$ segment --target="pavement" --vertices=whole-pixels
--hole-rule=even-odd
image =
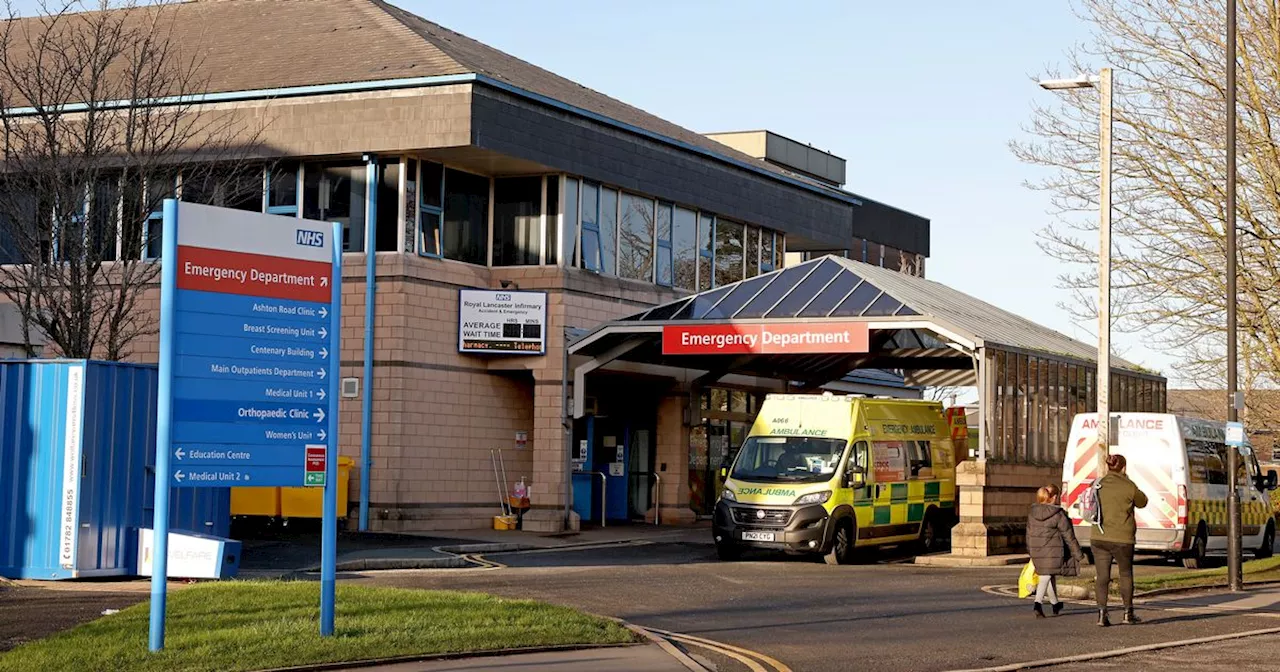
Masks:
[[[599,672],[607,670],[634,672],[694,672],[670,655],[656,644],[637,646],[534,653],[514,655],[477,657],[449,660],[390,664],[377,667],[333,668],[328,669],[386,672],[460,672],[464,671],[519,672]]]

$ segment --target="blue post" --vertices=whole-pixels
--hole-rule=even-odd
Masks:
[[[341,338],[342,274],[342,223],[333,223],[333,268],[332,272],[329,338],[330,357],[329,361],[328,432],[326,443],[326,471],[323,497],[321,579],[321,615],[320,632],[322,636],[331,636],[334,631],[334,618],[336,595],[337,497],[338,490],[339,418]]]
[[[374,325],[376,313],[375,283],[376,273],[376,236],[378,173],[377,158],[371,155],[367,157],[366,180],[366,219],[365,223],[366,291],[364,326],[364,346],[361,447],[359,530],[364,532],[368,529],[370,474],[372,464],[371,449],[372,404],[373,394]]]
[[[158,408],[154,488],[153,551],[151,589],[149,648],[154,653],[164,648],[166,600],[167,596],[167,556],[169,521],[171,430],[171,406],[174,347],[174,306],[176,291],[178,211],[178,201],[166,198],[163,204],[161,275],[161,313],[159,353]]]

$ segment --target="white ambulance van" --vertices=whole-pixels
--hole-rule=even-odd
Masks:
[[[1180,559],[1187,568],[1201,568],[1207,553],[1227,549],[1227,447],[1225,441],[1225,423],[1181,417],[1169,414],[1121,413],[1112,415],[1112,437],[1118,439],[1110,452],[1127,458],[1127,476],[1149,497],[1149,505],[1134,512],[1137,524],[1136,551],[1158,553]],[[1068,510],[1081,545],[1088,547],[1091,527],[1082,521],[1081,496],[1094,480],[1105,474],[1104,456],[1097,441],[1097,413],[1075,416],[1064,461],[1062,505]],[[1247,445],[1241,451],[1237,480],[1240,497],[1244,547],[1260,558],[1270,557],[1275,542],[1276,524],[1267,492],[1277,487],[1275,474],[1263,474],[1251,447]]]

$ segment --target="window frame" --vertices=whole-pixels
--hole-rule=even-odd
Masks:
[[[423,165],[428,160],[419,158],[416,167],[416,181],[417,187],[416,204],[417,215],[415,243],[418,256],[433,259],[443,259],[443,242],[442,238],[443,220],[443,210],[445,195],[445,185],[447,172],[445,164],[441,164],[439,187],[439,206],[428,205],[423,198],[426,190],[422,181]],[[436,253],[426,252],[424,224],[428,219],[423,215],[436,216],[436,237],[438,241]]]
[[[580,263],[579,267],[584,270],[603,275],[603,247],[601,243],[599,219],[601,210],[601,192],[604,188],[602,184],[593,182],[584,179],[580,181],[578,210],[579,214],[579,240],[578,244]],[[595,211],[589,226],[582,214],[584,210],[582,201],[583,192],[589,187],[594,190]],[[594,234],[595,261],[594,265],[588,265],[589,257],[583,254],[585,246],[585,235],[589,232]]]
[[[701,261],[704,257],[709,260],[709,283],[708,290],[716,288],[715,279],[716,264],[715,259],[717,216],[698,209],[695,236],[697,243],[697,259],[695,259],[695,292],[708,291],[701,289]],[[704,218],[709,220],[710,242],[710,248],[705,250],[702,246],[702,240],[699,236],[701,235]]]

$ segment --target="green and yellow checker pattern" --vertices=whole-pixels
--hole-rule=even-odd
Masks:
[[[1212,534],[1224,534],[1228,524],[1227,502],[1223,500],[1201,500],[1193,499],[1188,501],[1188,527],[1193,529],[1203,520]],[[1265,525],[1273,514],[1267,502],[1263,501],[1241,503],[1241,513],[1242,525],[1247,528],[1257,528]]]
[[[955,505],[955,486],[953,481],[941,480],[918,480],[869,486],[864,489],[870,491],[869,496],[856,498],[854,505],[862,510],[872,509],[870,519],[872,526],[911,524],[923,522],[925,511],[931,506],[951,510]],[[867,520],[865,513],[859,516],[860,520]]]

